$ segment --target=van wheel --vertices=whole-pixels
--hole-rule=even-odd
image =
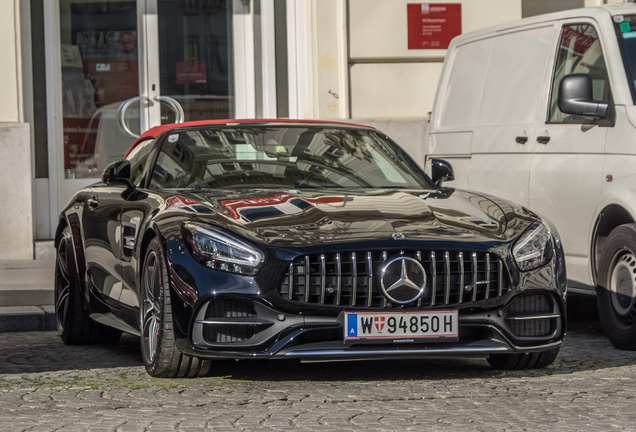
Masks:
[[[538,352],[511,354],[492,354],[487,360],[494,369],[501,370],[542,369],[552,364],[558,355],[560,348],[554,348],[549,350]]]
[[[636,224],[626,224],[618,227],[611,232],[601,251],[597,283],[597,307],[603,331],[613,345],[617,348],[627,350],[636,350]]]

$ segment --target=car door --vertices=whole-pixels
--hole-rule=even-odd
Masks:
[[[121,229],[120,216],[124,201],[122,194],[127,190],[124,185],[102,183],[90,188],[85,196],[82,224],[85,249],[87,287],[110,308],[117,308],[122,288],[121,265]]]
[[[131,165],[131,182],[136,187],[134,191],[126,193],[120,216],[120,260],[122,283],[119,301],[123,318],[133,327],[138,324],[139,292],[140,275],[139,261],[144,257],[138,256],[140,243],[148,226],[150,214],[159,207],[162,201],[160,197],[147,188],[147,176],[151,170],[156,148],[154,139],[149,139],[140,143],[128,154],[127,159]]]
[[[590,237],[601,196],[601,188],[605,181],[603,171],[606,137],[613,120],[565,114],[558,107],[558,86],[563,76],[576,73],[589,75],[592,79],[594,100],[608,103],[611,98],[610,79],[607,71],[601,34],[595,22],[590,20],[577,20],[563,23],[557,47],[551,82],[551,90],[547,106],[545,123],[540,126],[538,135],[528,143],[533,146],[533,156],[530,180],[530,208],[546,216],[554,222],[561,236],[568,263],[568,278],[587,283],[592,282],[589,264]]]

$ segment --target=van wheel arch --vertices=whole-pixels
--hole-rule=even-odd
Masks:
[[[599,215],[596,222],[593,234],[591,249],[591,267],[593,278],[596,284],[598,274],[600,258],[605,242],[612,231],[618,227],[625,224],[631,224],[635,223],[634,219],[628,211],[620,205],[613,204],[604,208]]]

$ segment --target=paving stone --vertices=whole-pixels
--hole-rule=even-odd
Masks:
[[[215,431],[272,430],[379,431],[394,430],[471,431],[517,431],[634,430],[633,414],[636,409],[636,353],[614,349],[593,323],[586,319],[573,323],[556,363],[544,370],[504,372],[492,370],[483,359],[419,360],[300,364],[284,361],[243,362],[219,361],[210,376],[198,379],[157,379],[149,377],[142,365],[137,337],[125,336],[117,346],[65,346],[54,331],[0,333],[0,429],[16,431]]]

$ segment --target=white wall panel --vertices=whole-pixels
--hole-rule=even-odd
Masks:
[[[436,87],[441,71],[442,64],[438,62],[432,63],[387,63],[383,64],[369,63],[356,64],[351,67],[350,72],[351,118],[374,117],[426,117],[431,110],[435,95]]]
[[[349,0],[350,58],[354,60],[363,60],[383,58],[391,59],[442,58],[447,50],[436,50],[408,49],[407,16],[407,3],[428,3],[409,0]],[[437,0],[430,3],[461,3],[462,12],[462,29],[463,33],[521,18],[521,0]]]

